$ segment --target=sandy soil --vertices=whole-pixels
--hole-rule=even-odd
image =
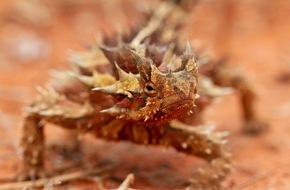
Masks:
[[[286,190],[290,188],[290,71],[290,1],[283,0],[271,1],[254,1],[244,0],[237,2],[229,0],[218,1],[210,0],[204,0],[194,8],[188,16],[188,21],[184,29],[189,39],[196,39],[203,44],[204,49],[215,59],[225,56],[229,56],[229,63],[242,68],[246,77],[251,81],[257,92],[258,96],[256,107],[259,117],[270,124],[269,131],[258,137],[252,137],[244,135],[240,132],[242,126],[240,110],[236,94],[224,97],[209,108],[205,114],[206,120],[217,125],[218,130],[225,130],[230,131],[228,148],[233,154],[234,169],[224,183],[224,189],[245,189],[249,190],[272,189]],[[34,86],[48,82],[51,69],[63,69],[67,67],[67,58],[66,54],[68,49],[81,50],[83,45],[88,45],[100,38],[101,34],[134,22],[131,18],[137,18],[141,15],[136,11],[138,7],[146,7],[146,3],[136,6],[133,0],[112,0],[109,4],[104,1],[80,1],[76,0],[46,1],[42,4],[37,1],[2,0],[0,6],[0,184],[12,181],[20,162],[20,153],[19,142],[21,131],[22,108],[34,99],[36,92]],[[118,186],[128,173],[134,173],[135,179],[134,188],[155,189],[171,189],[182,188],[190,177],[203,162],[197,159],[162,148],[137,146],[127,143],[110,143],[95,139],[86,134],[82,138],[82,146],[84,154],[84,165],[88,167],[96,166],[100,163],[117,163],[116,169],[105,174],[105,177],[96,184],[89,180],[78,180],[59,186],[54,189],[101,189],[102,184],[107,188],[114,188]],[[46,163],[49,173],[54,175],[60,171],[73,171],[81,168],[78,154],[72,159],[52,148],[56,146],[70,145],[69,136],[65,131],[51,125],[46,129],[48,150],[46,154]],[[119,5],[124,5],[125,13],[115,8]]]

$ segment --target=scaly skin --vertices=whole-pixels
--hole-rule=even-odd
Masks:
[[[181,152],[191,155],[201,157],[209,162],[209,167],[193,178],[190,188],[195,189],[218,189],[221,182],[229,171],[229,154],[223,149],[221,134],[212,132],[205,127],[195,128],[182,122],[180,118],[191,117],[197,91],[198,83],[197,66],[188,42],[186,49],[180,57],[180,63],[176,66],[161,65],[157,66],[149,57],[129,47],[123,49],[130,58],[130,62],[121,62],[110,66],[118,72],[101,74],[97,69],[108,66],[101,65],[85,72],[80,67],[78,72],[66,76],[70,82],[58,89],[39,89],[41,95],[32,105],[27,108],[22,141],[23,153],[23,170],[19,176],[21,180],[40,177],[43,172],[43,156],[44,146],[43,127],[47,121],[67,128],[92,133],[97,137],[112,141],[118,141],[125,140],[140,144],[170,146]],[[132,64],[132,68],[136,69],[137,73],[132,74],[123,70],[124,64]],[[163,68],[163,73],[159,68]]]

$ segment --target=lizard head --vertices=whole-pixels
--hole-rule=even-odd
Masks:
[[[196,93],[197,93],[197,68],[192,51],[188,43],[181,58],[181,65],[176,69],[163,72],[151,59],[141,55],[133,50],[129,50],[139,73],[133,74],[122,70],[116,63],[116,67],[119,77],[119,78],[114,84],[107,86],[94,88],[94,90],[102,91],[116,97],[116,104],[110,108],[100,111],[103,113],[113,115],[119,118],[130,120],[153,123],[167,122],[170,120],[181,117],[189,113],[194,105]]]

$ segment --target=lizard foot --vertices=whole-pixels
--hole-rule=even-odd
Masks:
[[[42,167],[36,166],[33,166],[29,167],[25,167],[17,174],[16,179],[18,181],[35,180],[41,178],[45,178],[46,176],[46,175]]]
[[[267,123],[257,120],[249,120],[251,121],[246,121],[244,125],[243,132],[244,133],[250,135],[258,135],[268,130],[268,126],[269,127]]]

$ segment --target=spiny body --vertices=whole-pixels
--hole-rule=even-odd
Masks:
[[[18,179],[31,179],[42,176],[43,170],[43,162],[44,142],[43,127],[48,122],[70,129],[75,129],[79,132],[89,132],[100,138],[116,141],[126,140],[136,143],[170,146],[181,152],[200,157],[209,162],[209,167],[205,168],[192,179],[190,188],[195,189],[215,190],[220,188],[220,184],[230,170],[229,155],[223,148],[223,134],[214,132],[206,126],[196,127],[191,126],[195,121],[194,109],[198,86],[198,76],[196,60],[188,42],[184,51],[180,54],[179,44],[173,36],[166,42],[156,40],[156,32],[161,32],[169,25],[162,25],[161,30],[159,24],[163,23],[172,11],[181,9],[178,5],[165,2],[160,5],[161,8],[156,10],[146,26],[135,35],[132,35],[128,43],[119,42],[116,47],[110,47],[106,44],[93,48],[88,52],[80,54],[71,54],[71,62],[74,63],[70,71],[56,73],[56,81],[52,88],[39,88],[39,96],[27,109],[23,129],[23,135],[21,140],[23,149],[23,167]],[[171,58],[171,61],[165,61]]]

